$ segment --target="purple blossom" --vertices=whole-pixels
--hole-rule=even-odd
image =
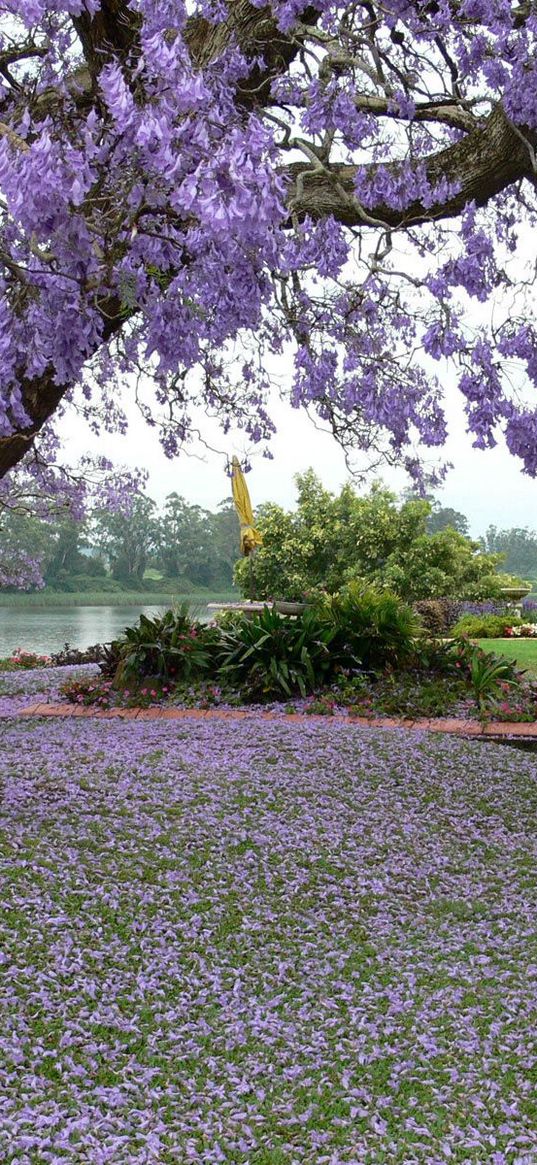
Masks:
[[[9,53],[19,35],[25,48],[1,83],[0,179],[3,274],[0,289],[0,439],[29,428],[23,388],[44,378],[63,397],[57,416],[75,406],[92,431],[125,431],[127,410],[122,402],[141,366],[153,374],[152,396],[140,388],[137,402],[171,458],[189,438],[199,404],[218,417],[226,435],[233,420],[266,456],[272,431],[269,369],[274,356],[289,355],[284,395],[329,423],[346,448],[372,449],[423,478],[422,454],[444,444],[443,367],[435,381],[424,356],[456,363],[470,431],[481,448],[503,439],[530,475],[537,472],[537,430],[528,400],[537,381],[534,306],[529,277],[514,275],[508,261],[519,249],[517,231],[534,232],[536,214],[529,198],[519,198],[512,179],[481,206],[471,182],[459,217],[469,175],[445,163],[464,136],[484,133],[493,117],[521,150],[528,133],[527,172],[531,170],[531,133],[537,125],[534,15],[497,0],[465,0],[459,7],[392,2],[375,13],[319,0],[314,11],[295,0],[252,3],[244,44],[234,23],[234,8],[222,0],[140,0],[129,6],[117,45],[108,37],[89,68],[81,27],[101,9],[98,0],[7,0],[0,44]],[[36,439],[37,458],[22,465],[23,478],[44,464],[43,491],[62,478],[60,445],[51,419]],[[504,360],[514,361],[527,390],[518,398],[507,375]],[[468,298],[493,309],[473,319],[467,313]],[[241,373],[250,347],[258,349],[247,379]],[[274,20],[271,52],[262,39]],[[135,12],[135,29],[129,50],[129,19]],[[457,76],[457,96],[446,101]],[[323,191],[318,207],[309,195]]]

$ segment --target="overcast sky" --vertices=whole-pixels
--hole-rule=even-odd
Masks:
[[[438,496],[443,505],[452,506],[467,515],[472,534],[479,535],[492,523],[501,528],[513,526],[537,527],[537,482],[521,473],[518,462],[501,446],[489,451],[474,450],[466,433],[462,408],[454,391],[449,397],[450,440],[444,451],[446,460],[452,461],[454,466]],[[225,458],[198,447],[196,457],[182,455],[171,462],[161,452],[156,431],[148,428],[134,412],[128,436],[104,436],[90,440],[78,420],[66,419],[63,424],[64,444],[71,462],[80,454],[90,451],[104,453],[117,463],[146,467],[149,473],[147,492],[160,503],[174,489],[188,501],[213,510],[230,492],[225,470]],[[279,431],[272,443],[273,461],[253,453],[248,482],[253,505],[272,500],[290,509],[295,503],[294,474],[313,466],[327,488],[337,491],[349,478],[342,453],[332,437],[317,431],[304,412],[277,402],[272,412]],[[200,426],[211,441],[231,456],[236,452],[241,458],[249,450],[238,434],[226,445],[224,438],[201,417]],[[374,474],[399,493],[409,483],[404,473],[387,470]]]

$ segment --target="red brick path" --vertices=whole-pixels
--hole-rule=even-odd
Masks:
[[[372,718],[348,716],[337,714],[331,717],[301,713],[253,712],[241,709],[227,710],[208,710],[165,708],[97,710],[93,708],[66,704],[37,703],[18,712],[16,717],[74,717],[99,719],[150,720],[237,720],[255,717],[264,720],[277,720],[281,722],[333,722],[391,729],[407,729],[454,734],[467,737],[482,738],[514,737],[537,740],[537,723],[524,723],[494,722],[482,724],[475,720],[441,719],[418,719],[414,720],[383,717]]]

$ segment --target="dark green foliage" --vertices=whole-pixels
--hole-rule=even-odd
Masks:
[[[102,645],[102,652],[101,657],[98,662],[101,673],[108,678],[114,677],[121,662],[122,655],[120,645],[118,641],[113,641],[109,644]]]
[[[202,675],[209,667],[218,633],[192,620],[186,603],[178,609],[168,611],[162,616],[151,619],[142,614],[137,625],[126,629],[122,638],[116,642],[122,660],[116,673],[116,683],[129,682],[146,677],[188,679]]]
[[[437,503],[433,502],[431,511],[428,516],[427,521],[427,532],[431,534],[437,533],[450,528],[466,537],[469,535],[469,527],[468,520],[464,514],[451,507],[442,507]]]
[[[488,703],[495,700],[503,688],[519,688],[523,673],[517,667],[516,662],[499,656],[492,652],[486,652],[480,647],[474,646],[466,648],[465,662],[468,669],[470,682],[474,697],[480,711]]]
[[[468,693],[468,685],[458,671],[448,676],[412,670],[393,672],[380,676],[376,684],[363,685],[353,679],[340,684],[341,700],[359,715],[383,715],[415,718],[428,717],[440,717],[452,715],[458,706]]]
[[[231,687],[238,688],[250,700],[288,697],[294,694],[306,695],[324,682],[333,668],[331,648],[335,630],[327,621],[309,609],[296,619],[280,615],[268,607],[251,618],[235,619],[232,624],[222,629],[219,653],[219,673]]]
[[[117,580],[106,576],[100,573],[96,574],[69,574],[65,572],[60,572],[47,585],[47,591],[69,594],[76,593],[120,593],[123,589],[121,583]],[[94,568],[97,564],[97,560],[89,560]]]
[[[234,564],[240,553],[240,529],[235,507],[227,500],[222,503],[217,512],[213,513],[189,503],[175,492],[166,498],[163,512],[157,523],[157,535],[153,558],[155,565],[159,567],[167,578],[189,578],[194,586],[219,588],[231,586]]]
[[[440,637],[447,636],[456,620],[461,604],[455,600],[446,598],[418,600],[413,605],[414,610],[419,617],[425,629],[430,635]]]
[[[83,665],[91,663],[99,663],[101,672],[105,670],[103,666],[110,657],[113,645],[95,644],[83,650],[71,647],[66,641],[62,650],[52,654],[50,658],[52,665],[56,667],[65,666]],[[116,659],[116,666],[120,660]]]
[[[322,616],[333,631],[331,650],[342,668],[358,667],[375,670],[404,663],[412,657],[421,628],[418,618],[410,607],[394,594],[362,587],[358,584],[350,584],[343,592],[325,599],[320,609]]]

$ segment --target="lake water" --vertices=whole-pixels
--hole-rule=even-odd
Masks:
[[[137,622],[141,611],[150,617],[167,609],[167,603],[156,606],[106,606],[50,607],[18,609],[0,606],[0,658],[10,656],[16,648],[48,654],[61,650],[67,641],[74,648],[84,649],[93,644],[109,642],[123,632],[124,628]],[[206,621],[210,617],[204,602],[191,608],[194,616],[201,621]]]

